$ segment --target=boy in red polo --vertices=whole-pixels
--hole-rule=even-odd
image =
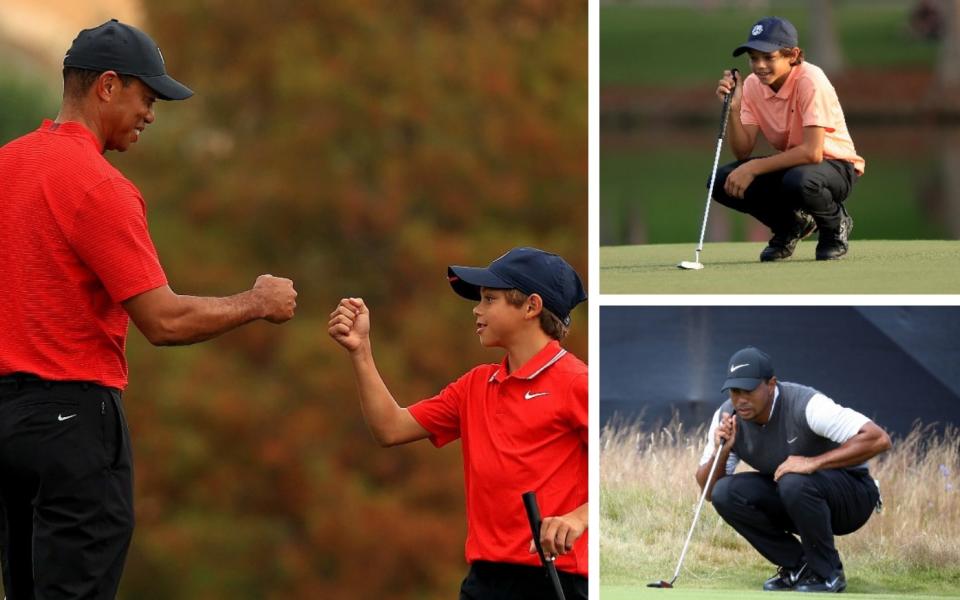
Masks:
[[[534,489],[544,517],[540,536],[545,554],[554,556],[566,598],[587,598],[588,448],[588,380],[587,365],[559,346],[569,327],[571,309],[587,298],[577,273],[559,256],[531,248],[515,248],[483,268],[449,266],[448,276],[455,293],[479,302],[473,310],[481,345],[506,349],[504,361],[476,367],[435,395],[404,409],[394,400],[377,371],[371,351],[369,310],[360,298],[344,298],[331,315],[328,334],[349,351],[357,379],[362,413],[376,440],[385,447],[427,438],[437,447],[462,439],[468,524],[465,556],[471,567],[460,591],[460,600],[552,598],[553,591],[533,547],[521,494]]]
[[[738,160],[719,169],[714,186],[714,199],[731,208],[752,215],[771,229],[774,236],[760,255],[760,261],[777,261],[790,257],[799,241],[819,229],[816,260],[838,259],[848,252],[848,236],[854,223],[843,205],[858,177],[863,174],[865,162],[855,151],[836,92],[821,69],[805,61],[795,27],[787,20],[776,17],[765,17],[753,25],[748,41],[734,50],[734,57],[748,51],[752,73],[734,88],[734,75],[728,70],[719,84],[716,94],[722,99],[733,89],[728,133],[731,149]],[[751,157],[759,132],[779,152],[765,157]]]

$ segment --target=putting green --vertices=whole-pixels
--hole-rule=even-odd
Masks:
[[[676,265],[681,261],[693,261],[696,243],[600,247],[600,293],[605,294],[929,294],[960,293],[960,241],[924,240],[899,241],[879,240],[852,240],[849,254],[838,261],[818,261],[814,259],[815,240],[806,240],[799,245],[793,257],[777,263],[760,263],[758,257],[765,244],[761,242],[706,244],[700,258],[705,268],[697,271],[679,269]]]
[[[679,587],[671,589],[654,589],[645,587],[625,586],[601,586],[600,591],[601,600],[623,600],[652,599],[661,598],[665,600],[706,600],[711,599],[749,600],[753,599],[762,600],[770,600],[771,593],[754,590],[716,590],[694,589],[684,588],[682,583],[678,582]],[[852,596],[860,600],[902,600],[906,598],[921,598],[928,600],[955,598],[957,596],[922,595],[918,593],[902,594],[894,594],[858,593],[848,587],[843,596]]]

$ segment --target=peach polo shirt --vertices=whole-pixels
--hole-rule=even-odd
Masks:
[[[823,153],[824,159],[836,159],[851,162],[859,175],[864,174],[865,160],[857,154],[846,125],[844,115],[835,90],[821,68],[803,61],[792,68],[783,86],[776,92],[752,74],[745,79],[741,109],[741,124],[759,126],[761,132],[774,148],[784,151],[803,143],[803,127],[814,126],[821,127],[825,130]]]

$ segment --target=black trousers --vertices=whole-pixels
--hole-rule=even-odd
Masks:
[[[812,216],[822,231],[835,231],[839,228],[842,216],[841,205],[849,196],[857,176],[852,163],[841,160],[824,160],[820,163],[803,165],[780,171],[760,175],[748,186],[742,199],[730,196],[724,190],[725,181],[731,172],[752,158],[718,167],[712,197],[718,202],[733,209],[753,216],[776,233],[791,231],[797,220],[796,211],[804,211]]]
[[[544,568],[515,564],[478,561],[472,563],[469,572],[461,585],[459,600],[555,600],[556,596],[553,586]],[[578,575],[559,571],[558,574],[566,600],[586,600],[588,596],[588,578]]]
[[[47,382],[27,375],[0,376],[0,557],[7,600],[114,599],[134,527],[132,480],[133,476],[129,436],[119,391],[84,382]]]
[[[811,571],[825,578],[831,578],[844,569],[834,543],[834,536],[851,533],[865,524],[877,504],[879,492],[867,469],[816,471],[810,475],[790,473],[783,476],[776,482],[769,476],[754,472],[740,473],[724,477],[716,482],[712,495],[712,502],[718,513],[762,555],[775,565],[791,568],[806,562]]]

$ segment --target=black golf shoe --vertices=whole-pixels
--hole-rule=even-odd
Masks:
[[[797,584],[794,588],[794,591],[799,592],[839,593],[844,591],[846,587],[846,580],[842,571],[829,579],[825,579],[813,573],[811,573]]]
[[[853,227],[853,220],[841,204],[841,221],[839,226],[836,230],[830,231],[822,229],[821,230],[816,250],[816,260],[831,260],[838,259],[848,252],[848,239]]]
[[[760,255],[760,262],[768,262],[786,259],[792,255],[798,243],[812,234],[818,228],[812,216],[802,212],[798,212],[798,219],[793,227],[788,231],[776,232]]]
[[[806,571],[806,563],[797,568],[790,568],[782,567],[778,568],[777,574],[766,581],[763,585],[763,591],[792,591]]]

